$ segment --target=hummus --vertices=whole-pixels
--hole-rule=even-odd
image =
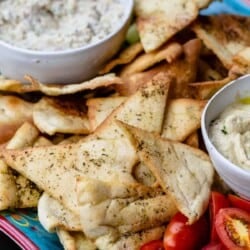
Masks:
[[[73,48],[77,48],[94,43],[104,38],[115,30],[118,26],[124,14],[124,8],[122,4],[119,0],[35,0],[4,0],[0,2],[0,39],[15,46],[28,49],[45,51],[53,51]]]
[[[240,102],[236,102],[229,106],[224,110],[216,120],[212,122],[209,131],[209,136],[212,142],[219,152],[221,153],[228,159],[235,164],[245,169],[250,170],[250,104],[245,104]]]

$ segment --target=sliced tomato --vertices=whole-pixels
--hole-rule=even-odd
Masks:
[[[153,241],[152,241],[143,245],[140,249],[141,250],[164,250],[163,243],[163,241],[161,240],[155,240]]]
[[[211,194],[211,196],[209,206],[210,224],[210,242],[218,242],[219,240],[215,227],[215,218],[217,214],[221,208],[226,208],[230,206],[229,200],[228,200],[226,196],[221,193],[214,191]]]
[[[202,248],[201,250],[229,250],[224,246],[223,245],[223,244],[219,242],[212,242],[214,243],[210,243]]]
[[[241,208],[242,209],[246,211],[250,212],[250,201],[242,198],[236,195],[230,194],[228,195],[228,199],[233,207]]]
[[[203,215],[198,221],[191,225],[187,224],[187,219],[182,213],[177,213],[171,220],[166,229],[165,232],[163,241],[165,250],[194,250],[199,249],[203,246],[208,243],[209,228],[207,219]]]
[[[225,209],[220,209],[215,219],[215,225],[216,231],[223,245],[225,245],[228,249],[241,250],[250,250],[250,214],[242,209],[236,208],[223,208]]]

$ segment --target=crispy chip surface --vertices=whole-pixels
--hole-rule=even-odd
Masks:
[[[198,15],[199,8],[203,7],[208,4],[209,1],[197,1],[175,0],[135,0],[135,12],[137,16],[137,26],[141,41],[144,48],[146,52],[148,52],[157,49],[167,41],[175,34],[182,29],[190,24]]]

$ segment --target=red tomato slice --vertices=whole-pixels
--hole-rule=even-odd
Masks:
[[[143,245],[140,249],[141,250],[164,250],[163,243],[163,241],[161,240],[156,240],[152,241],[148,243]]]
[[[215,221],[215,225],[216,231],[221,241],[228,249],[239,250],[250,250],[250,214],[242,209],[236,208],[225,208],[220,210],[216,216]]]
[[[240,208],[246,211],[250,212],[250,201],[242,198],[238,196],[231,194],[230,195],[229,193],[228,198],[232,206],[235,207]]]
[[[202,246],[203,246],[208,242],[209,230],[208,222],[204,216],[199,219],[198,221],[191,225],[187,225],[187,219],[182,213],[177,213],[171,220],[166,229],[165,232],[163,241],[165,250],[200,250]]]
[[[210,242],[218,242],[219,240],[215,227],[215,217],[221,208],[225,208],[230,206],[229,200],[228,200],[226,196],[221,193],[214,191],[211,194],[211,196],[209,206],[210,224]]]

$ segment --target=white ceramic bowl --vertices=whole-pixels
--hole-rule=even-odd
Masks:
[[[2,41],[0,41],[0,71],[4,76],[22,81],[24,81],[24,75],[29,74],[36,78],[40,81],[46,83],[74,83],[89,79],[97,74],[103,64],[113,56],[117,52],[124,41],[130,22],[133,11],[134,1],[132,0],[120,0],[124,7],[125,14],[120,23],[115,31],[102,40],[93,44],[76,49],[71,49],[53,52],[37,51],[19,48]]]
[[[225,86],[216,93],[208,102],[204,110],[202,115],[201,126],[202,135],[204,140],[205,145],[216,170],[220,176],[231,189],[239,195],[244,198],[250,200],[250,171],[245,170],[234,164],[224,157],[215,147],[212,143],[208,135],[208,129],[211,122],[218,117],[221,112],[230,104],[237,100],[236,98],[250,97],[250,75],[246,75],[233,81]]]

